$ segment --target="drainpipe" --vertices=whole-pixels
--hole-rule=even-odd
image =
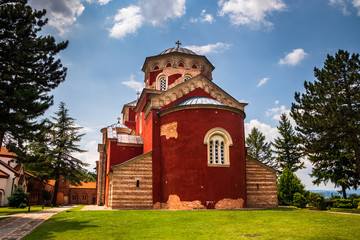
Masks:
[[[16,176],[14,176],[12,180],[12,182],[11,195],[12,195],[14,188],[14,183]]]

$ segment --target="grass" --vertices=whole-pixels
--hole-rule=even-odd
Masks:
[[[335,212],[351,213],[356,214],[360,214],[360,209],[352,208],[354,209],[339,208],[331,208],[330,211]]]
[[[0,216],[10,215],[24,213],[28,213],[28,207],[22,209],[18,208],[10,207],[0,207]],[[31,212],[39,211],[43,210],[42,207],[43,206],[31,206],[30,211]],[[43,209],[48,209],[51,207],[46,207]]]
[[[327,239],[360,239],[359,225],[360,221],[360,216],[352,215],[335,214],[327,212],[296,209],[292,208],[277,208],[279,209],[224,211],[162,211],[146,210],[110,211],[80,211],[62,212],[55,215],[30,234],[22,239],[37,239],[137,239],[225,239],[312,239],[316,240]]]

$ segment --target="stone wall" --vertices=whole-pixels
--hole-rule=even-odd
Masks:
[[[111,208],[116,209],[148,209],[153,208],[152,189],[152,152],[150,152],[137,157],[132,159],[122,164],[117,165],[112,167],[113,171],[110,184],[111,188],[109,196],[109,204]]]
[[[276,175],[276,171],[266,166],[260,162],[254,159],[247,155],[246,160],[246,178],[247,186],[246,184],[247,194],[247,203],[246,201],[247,208],[256,208],[277,207],[278,203],[277,194]]]

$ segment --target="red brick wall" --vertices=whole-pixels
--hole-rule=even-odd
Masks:
[[[78,188],[70,188],[69,193],[69,200],[70,204],[96,204],[96,189]]]
[[[170,195],[176,195],[180,197],[181,201],[189,201],[200,200],[202,204],[207,208],[214,208],[216,203],[225,198],[246,200],[246,168],[245,153],[244,130],[243,118],[240,114],[225,110],[207,109],[192,109],[182,110],[164,115],[161,119],[161,125],[174,122],[177,122],[177,126],[178,138],[168,138],[162,135],[160,141],[161,145],[160,149],[161,153],[161,202],[167,202]],[[207,146],[203,143],[206,133],[211,129],[217,127],[225,129],[231,136],[234,145],[230,147],[230,167],[209,167],[207,161]],[[155,156],[153,158],[155,162]]]

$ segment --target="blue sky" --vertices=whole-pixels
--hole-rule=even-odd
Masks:
[[[116,122],[116,118],[120,116],[123,105],[136,99],[136,90],[143,87],[144,76],[141,68],[146,57],[156,55],[164,50],[175,46],[177,39],[185,47],[207,57],[215,67],[212,80],[239,101],[247,102],[245,123],[246,133],[255,126],[263,132],[269,141],[278,136],[276,127],[281,113],[289,111],[296,91],[302,92],[304,80],[314,81],[313,70],[315,66],[321,68],[327,54],[333,54],[341,48],[355,54],[360,52],[360,0],[299,0],[295,1],[277,0],[211,0],[205,1],[183,0],[57,0],[30,0],[30,5],[37,9],[46,8],[49,21],[42,33],[54,35],[57,41],[69,40],[69,47],[59,55],[68,72],[66,81],[53,91],[55,102],[54,106],[46,114],[50,117],[57,109],[60,101],[65,102],[70,114],[83,129],[86,134],[80,146],[90,151],[77,157],[91,164],[89,169],[95,167],[95,162],[98,158],[97,145],[101,140],[100,129]],[[308,175],[311,171],[311,165],[305,160],[307,168],[296,173],[308,189],[333,189],[332,184],[313,186]]]

